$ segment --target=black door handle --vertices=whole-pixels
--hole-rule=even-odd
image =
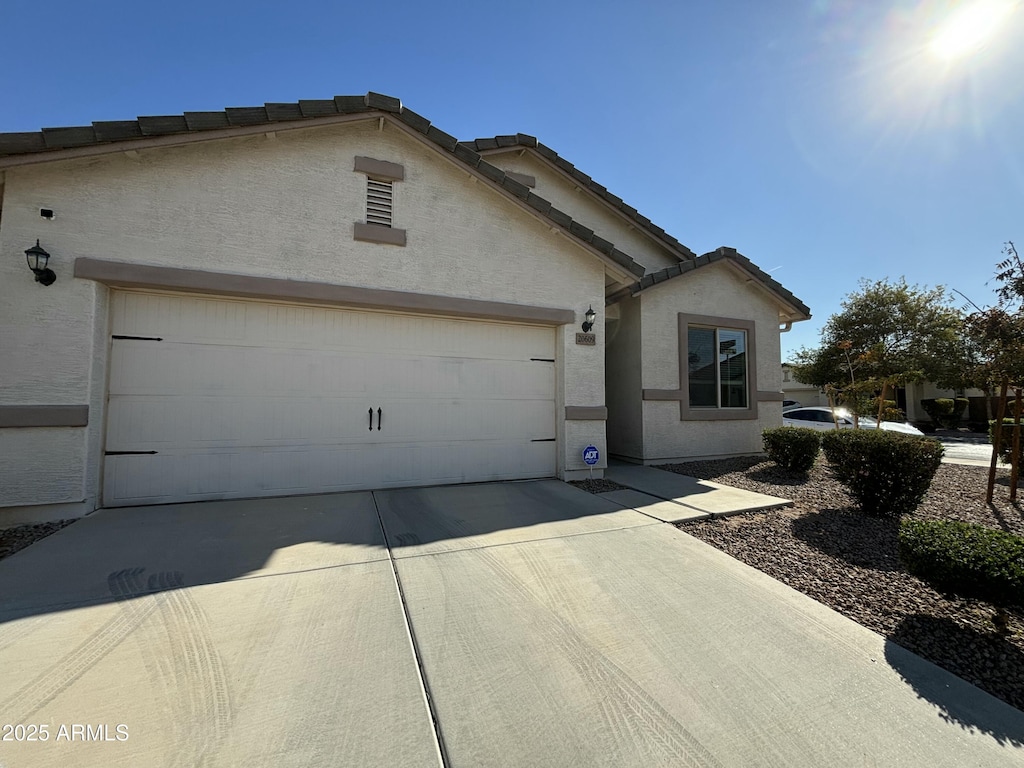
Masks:
[[[369,426],[368,428],[371,432],[373,428],[372,424],[373,418],[373,411],[372,407],[370,408],[369,409]]]
[[[382,416],[382,409],[378,407],[378,426],[377,428],[379,432],[381,430]]]

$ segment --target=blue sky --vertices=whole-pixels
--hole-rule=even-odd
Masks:
[[[6,0],[1,16],[10,41],[0,77],[0,131],[29,131],[47,127],[376,91],[392,95],[448,132],[464,139],[518,132],[533,134],[699,253],[728,244],[751,258],[809,305],[815,317],[783,336],[783,355],[816,342],[819,327],[860,280],[905,277],[912,283],[954,286],[983,306],[994,299],[990,280],[1004,241],[1024,238],[1024,7],[1017,3],[984,48],[954,61],[939,60],[927,47],[943,22],[969,2],[840,0],[639,2],[568,1],[502,3],[416,2],[344,3],[178,2],[172,6],[115,0],[97,4]]]

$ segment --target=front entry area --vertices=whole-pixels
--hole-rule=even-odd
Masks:
[[[102,505],[116,506],[319,493],[359,489],[550,477],[556,473],[555,330],[547,327],[339,309],[237,299],[114,290],[112,297],[109,386]]]

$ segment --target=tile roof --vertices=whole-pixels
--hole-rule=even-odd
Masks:
[[[164,116],[144,116],[132,121],[94,122],[90,126],[46,128],[39,132],[17,133],[0,133],[0,158],[132,141],[161,136],[193,134],[236,127],[266,126],[271,131],[275,123],[291,122],[330,116],[377,112],[389,115],[425,136],[427,140],[472,168],[570,234],[637,276],[644,275],[645,269],[628,255],[533,192],[529,188],[489,163],[474,149],[432,125],[429,120],[404,107],[398,98],[370,92],[363,96],[338,96],[330,100],[301,100],[296,103],[269,103],[259,107],[228,108],[221,112],[187,112],[182,115]]]
[[[613,303],[627,296],[634,296],[659,284],[722,260],[730,260],[739,266],[799,313],[805,316],[801,319],[810,319],[810,308],[767,273],[760,269],[748,258],[737,252],[734,248],[721,247],[715,250],[697,257],[691,262],[685,262],[645,275],[638,281],[632,285],[607,297],[607,303]]]
[[[573,179],[577,184],[593,193],[619,211],[636,224],[662,242],[682,261],[696,258],[696,254],[690,249],[638,211],[584,173],[534,137],[526,134],[519,133],[512,135],[502,135],[489,138],[480,138],[462,143],[468,147],[482,153],[514,147],[533,149],[536,153]]]

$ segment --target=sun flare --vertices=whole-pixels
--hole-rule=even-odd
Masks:
[[[947,61],[965,58],[983,49],[998,31],[1013,9],[1014,3],[1009,0],[975,0],[960,6],[938,29],[930,44],[929,48],[934,56]]]

